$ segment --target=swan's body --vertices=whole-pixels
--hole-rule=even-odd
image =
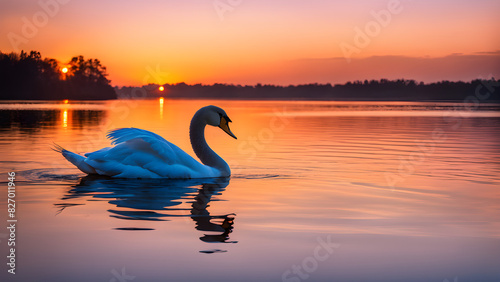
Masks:
[[[160,178],[183,179],[191,178],[224,177],[230,176],[231,172],[227,163],[210,148],[206,142],[204,135],[204,130],[206,125],[218,126],[235,139],[227,124],[231,121],[223,110],[214,106],[207,106],[198,110],[191,121],[190,128],[190,140],[194,151],[202,163],[199,162],[175,145],[169,142],[160,136],[150,131],[134,128],[121,128],[109,132],[108,136],[115,146],[104,148],[94,152],[88,153],[83,156],[76,154],[56,145],[55,150],[61,153],[69,161],[85,173],[103,175],[120,178]]]

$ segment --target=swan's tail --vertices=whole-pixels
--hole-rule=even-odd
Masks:
[[[61,146],[55,143],[54,144],[52,148],[51,146],[51,149],[62,154],[65,158],[83,172],[89,174],[97,174],[96,170],[85,162],[86,157],[77,154],[72,152],[65,149]]]

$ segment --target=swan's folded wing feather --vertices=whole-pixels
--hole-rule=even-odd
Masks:
[[[153,150],[149,144],[141,138],[135,138],[119,144],[107,150],[100,150],[89,154],[85,162],[95,168],[98,173],[115,177],[136,178],[197,178],[206,175],[211,175],[213,169],[205,166],[197,162],[193,159],[196,163],[191,163],[185,158],[180,162],[173,162],[162,157]]]
[[[145,151],[151,150],[165,160],[169,164],[182,162],[187,160],[190,162],[195,160],[175,145],[166,140],[162,137],[152,132],[146,130],[135,128],[121,128],[108,132],[107,137],[112,140],[112,144],[117,145],[122,143],[126,143],[132,147]],[[139,139],[149,144],[147,145],[140,143]]]
[[[169,175],[162,175],[158,173],[158,170],[150,169],[157,166],[162,167],[169,167],[169,165],[150,148],[148,143],[144,141],[140,138],[136,138],[120,144],[107,150],[99,150],[89,154],[85,162],[96,169],[98,174],[116,177],[135,178],[148,178],[169,177]],[[137,145],[141,143],[149,150],[137,150]]]
[[[152,177],[187,178],[213,174],[212,169],[204,166],[178,147],[156,134],[145,130],[134,128],[122,128],[108,132],[108,136],[116,146],[102,149],[91,153],[86,154],[87,158],[86,162],[98,169],[100,174],[111,175],[117,177],[134,177],[137,175],[146,175]]]
[[[169,142],[162,137],[150,131],[145,130],[131,127],[132,128],[121,128],[109,131],[106,137],[111,140],[113,145],[116,145],[123,142],[136,138],[140,137],[144,137],[163,142]]]

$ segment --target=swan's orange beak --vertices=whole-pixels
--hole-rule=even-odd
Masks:
[[[233,134],[229,128],[228,123],[231,122],[231,121],[228,116],[221,116],[220,123],[219,127],[229,135],[234,138],[237,139],[237,137]]]

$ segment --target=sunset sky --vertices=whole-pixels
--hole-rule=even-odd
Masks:
[[[68,62],[73,55],[82,55],[88,58],[98,58],[107,68],[113,85],[141,85],[147,83],[227,83],[246,84],[265,83],[284,84],[315,83],[343,83],[349,80],[409,78],[428,82],[442,80],[471,80],[479,77],[500,76],[500,1],[496,0],[433,0],[386,0],[324,1],[285,0],[273,1],[255,0],[113,1],[89,0],[22,0],[0,2],[0,51],[38,50],[45,57],[55,58],[61,62]]]

